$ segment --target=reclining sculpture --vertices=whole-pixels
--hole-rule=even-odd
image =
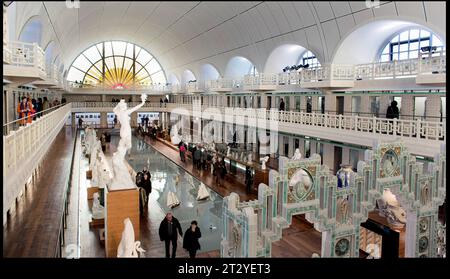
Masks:
[[[378,209],[379,211],[379,215],[387,218],[388,222],[393,226],[397,228],[403,228],[406,223],[406,214],[405,210],[401,207],[396,198],[394,194],[388,189],[384,189],[382,198],[377,200]]]

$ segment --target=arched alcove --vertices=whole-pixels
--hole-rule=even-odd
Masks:
[[[181,84],[186,84],[190,81],[192,80],[196,80],[196,78],[192,71],[187,69],[183,71],[181,80]]]
[[[433,31],[426,27],[416,23],[408,21],[383,19],[370,22],[356,28],[345,37],[337,47],[333,57],[332,63],[339,64],[355,64],[372,63],[378,61],[380,52],[396,33],[412,28],[417,28],[428,29],[431,33]],[[445,42],[445,38],[439,38],[444,42]]]
[[[45,59],[46,67],[48,67],[53,64],[53,60],[55,51],[55,44],[52,40],[47,46],[45,49]]]
[[[299,58],[308,50],[303,47],[299,45],[291,44],[285,44],[280,46],[279,46],[273,50],[267,59],[265,65],[264,69],[264,73],[278,73],[283,72],[283,67],[297,65]]]
[[[201,66],[200,71],[199,79],[200,81],[215,80],[220,78],[220,75],[218,71],[213,65],[209,64],[205,64]]]
[[[26,24],[23,27],[19,35],[19,41],[23,42],[32,43],[36,43],[40,45],[42,37],[42,23],[39,18],[39,17],[35,16],[35,17],[30,18]]]
[[[257,72],[256,68],[252,62],[246,58],[241,56],[236,56],[232,58],[231,58],[228,63],[226,68],[224,77],[233,79],[234,78],[241,78],[245,75],[255,73],[255,75],[258,71]]]
[[[173,73],[170,73],[168,76],[168,83],[172,85],[175,85],[180,84],[178,77]]]

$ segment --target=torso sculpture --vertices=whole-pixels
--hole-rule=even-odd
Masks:
[[[406,223],[406,213],[397,200],[394,194],[388,189],[384,189],[382,198],[377,200],[378,209],[379,211],[379,215],[387,218],[388,222],[393,226],[399,228],[403,228]]]
[[[261,169],[264,170],[266,170],[267,169],[266,164],[268,161],[270,157],[268,156],[266,156],[260,159],[260,160],[262,163]]]
[[[122,237],[118,247],[117,253],[117,257],[138,257],[138,251],[141,256],[142,256],[145,251],[145,250],[140,247],[140,241],[135,241],[134,230],[130,219],[126,218],[124,221],[124,230],[122,233]]]
[[[180,143],[181,139],[178,133],[178,129],[177,125],[174,125],[171,130],[170,137],[171,135],[171,140],[172,144],[177,145]]]
[[[99,194],[100,193],[96,192],[93,194],[93,198],[92,215],[93,219],[103,219],[104,217],[104,208],[100,203],[99,198]]]
[[[299,149],[297,148],[295,151],[294,156],[293,154],[292,160],[300,160],[301,158],[301,154]]]
[[[116,115],[118,120],[120,123],[120,140],[118,145],[117,150],[114,154],[112,160],[112,164],[114,176],[111,185],[110,189],[113,190],[126,189],[135,188],[136,186],[129,172],[125,162],[125,156],[127,152],[131,147],[131,137],[130,114],[142,107],[145,103],[146,98],[146,94],[142,94],[141,97],[142,103],[130,109],[127,109],[127,106],[124,100],[121,100],[117,106],[113,110]]]

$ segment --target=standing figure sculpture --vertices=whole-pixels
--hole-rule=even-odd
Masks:
[[[132,134],[131,132],[130,119],[130,115],[144,105],[147,97],[146,94],[142,94],[141,97],[142,103],[130,109],[127,109],[127,105],[123,99],[121,100],[113,110],[116,115],[118,120],[120,123],[120,139],[117,150],[114,154],[112,160],[112,164],[114,176],[111,185],[111,190],[128,189],[137,187],[136,186],[129,172],[125,162],[125,156],[127,152],[132,146],[131,139]]]

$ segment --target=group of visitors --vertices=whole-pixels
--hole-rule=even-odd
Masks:
[[[161,97],[160,100],[160,107],[163,107],[163,102],[166,108],[167,106],[167,104],[169,101],[167,97],[165,97],[164,101]]]
[[[157,124],[153,123],[148,123],[148,119],[143,126],[140,122],[138,125],[138,127],[136,131],[138,135],[144,136],[148,136],[152,139],[156,139],[157,134],[160,130],[160,128]]]
[[[144,166],[143,170],[137,173],[136,176],[136,185],[139,187],[140,193],[143,193],[140,198],[140,213],[143,214],[147,213],[148,207],[148,200],[149,196],[152,191],[151,175],[149,170],[148,170],[146,166]]]
[[[177,245],[178,235],[183,236],[182,228],[179,221],[169,212],[160,224],[159,231],[160,240],[165,242],[165,246],[166,258],[175,258],[176,256]],[[183,241],[183,248],[187,250],[189,253],[190,258],[195,258],[197,250],[200,250],[201,247],[199,242],[199,238],[201,238],[201,232],[196,220],[191,222],[190,227],[185,231]],[[170,244],[172,244],[172,254],[170,257]]]
[[[20,119],[19,124],[24,125],[30,123],[45,114],[47,110],[53,106],[59,105],[59,102],[56,98],[53,103],[53,104],[48,101],[47,97],[40,98],[42,97],[36,98],[38,99],[23,96],[20,102],[17,107],[18,119]]]

